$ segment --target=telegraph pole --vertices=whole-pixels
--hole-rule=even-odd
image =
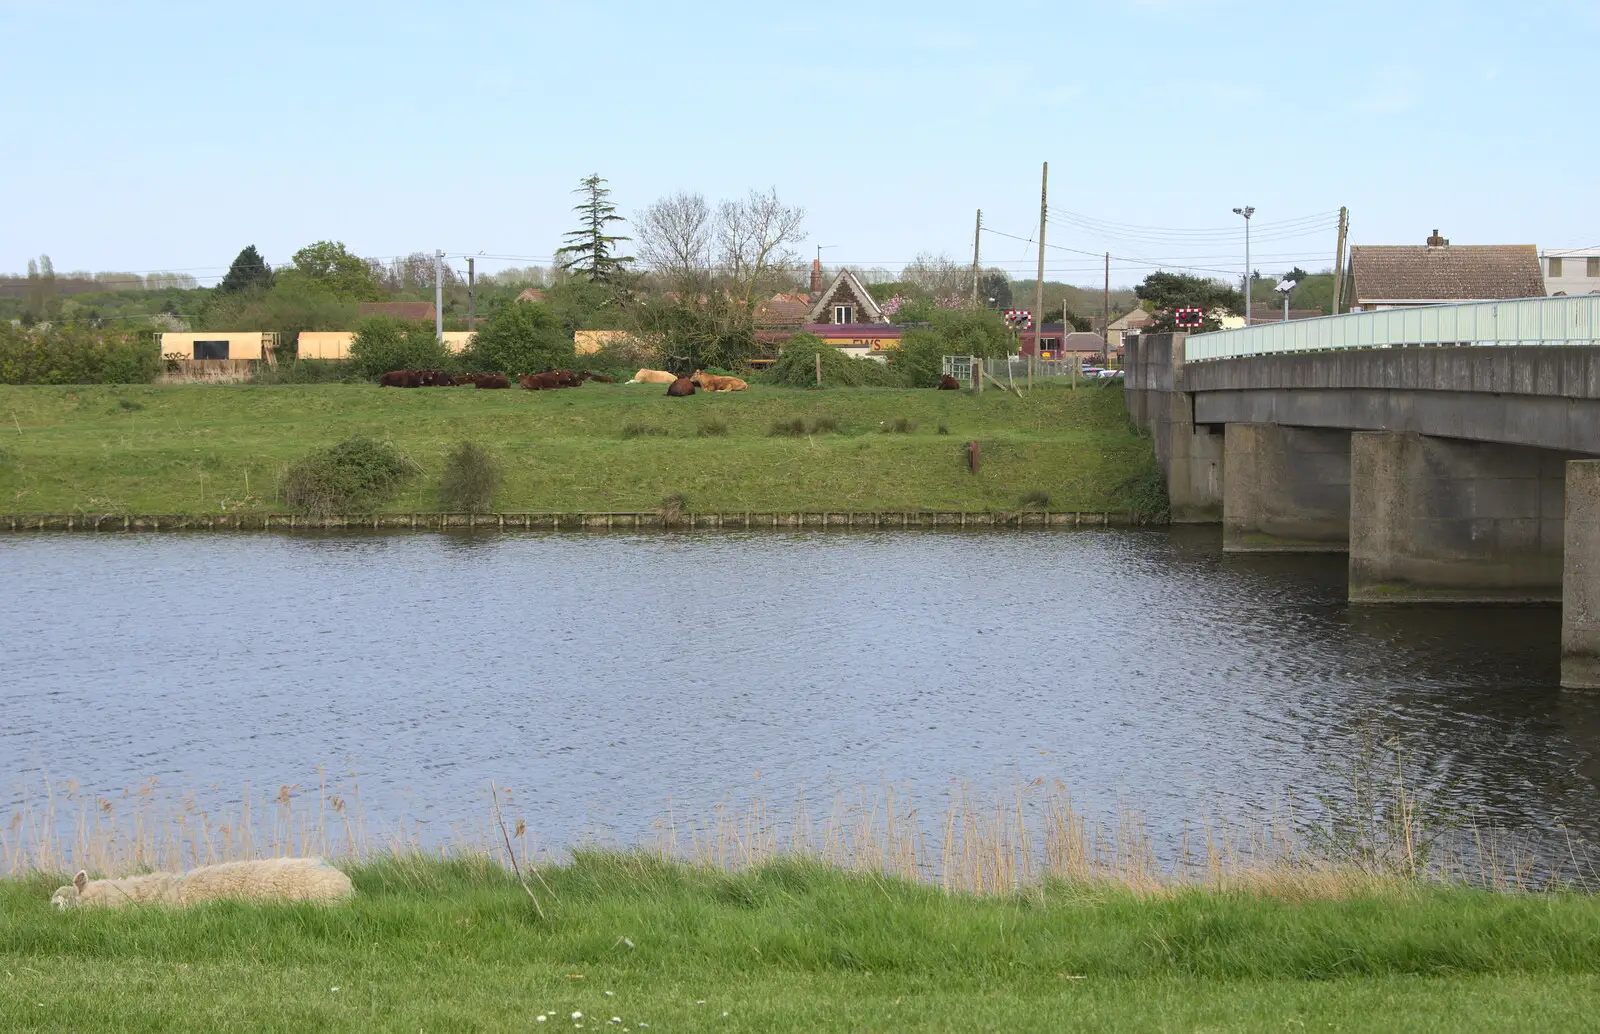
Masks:
[[[469,304],[468,328],[470,332],[475,330],[475,258],[470,255],[467,259],[468,268]]]
[[[1102,342],[1102,361],[1105,366],[1110,367],[1109,345],[1109,251],[1105,255],[1105,265],[1103,303]]]
[[[442,343],[443,339],[442,314],[442,260],[443,254],[442,250],[436,250],[435,257],[435,281],[436,335],[437,340]]]
[[[1344,277],[1344,262],[1348,225],[1348,208],[1343,206],[1340,209],[1334,273],[1332,315],[1340,314],[1343,299],[1342,292]]]
[[[977,210],[974,238],[974,250],[972,272],[972,285],[971,302],[974,309],[979,308],[980,247],[982,224],[982,215],[981,208]]]
[[[1034,363],[1038,355],[1044,326],[1043,294],[1045,262],[1048,173],[1048,162],[1044,162],[1042,168],[1037,274],[1035,297],[1034,349],[1029,358],[1028,369],[1028,385],[1031,392]]]

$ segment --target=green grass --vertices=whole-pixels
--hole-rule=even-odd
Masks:
[[[1067,1029],[1086,1030],[1565,1030],[1590,1028],[1600,996],[1600,902],[1583,895],[1498,895],[1461,889],[1400,885],[1376,898],[1294,901],[1193,891],[1144,898],[1116,888],[1050,885],[1008,897],[947,896],[930,887],[788,861],[736,875],[636,857],[580,853],[570,865],[545,872],[542,920],[512,878],[491,864],[387,861],[354,868],[358,899],[342,907],[210,905],[183,912],[160,910],[53,912],[47,905],[51,879],[0,882],[0,1029],[161,1031],[276,1030],[570,1030],[577,1010],[588,1030],[647,1022],[649,1030],[787,1031]]]
[[[814,391],[755,386],[749,392],[666,398],[660,386],[589,385],[575,390],[540,392],[446,389],[396,390],[364,385],[0,387],[0,513],[251,513],[284,511],[276,490],[287,466],[310,451],[358,434],[395,442],[425,472],[386,507],[393,512],[433,511],[446,455],[463,439],[484,446],[505,474],[494,504],[499,511],[651,510],[667,494],[684,493],[692,510],[1009,510],[1025,492],[1047,492],[1057,510],[1125,510],[1127,473],[1152,465],[1150,446],[1129,428],[1119,390],[1041,386],[1024,401],[999,391],[982,394],[873,388]],[[837,431],[792,438],[768,436],[780,419]],[[977,476],[967,472],[963,444],[974,437],[982,442],[983,464]],[[649,426],[666,434],[622,437],[627,426]],[[721,423],[727,434],[702,437],[700,428]]]

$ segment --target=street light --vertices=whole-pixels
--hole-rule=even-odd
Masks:
[[[1283,322],[1289,322],[1289,305],[1290,293],[1299,285],[1296,280],[1284,278],[1273,289],[1281,294],[1283,301]]]
[[[1232,213],[1242,216],[1245,221],[1245,286],[1244,290],[1245,310],[1245,326],[1251,325],[1251,276],[1250,253],[1250,220],[1256,210],[1253,206],[1235,207]]]

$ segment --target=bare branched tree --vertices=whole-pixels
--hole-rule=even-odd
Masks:
[[[663,287],[681,293],[699,293],[709,288],[712,237],[714,232],[713,213],[702,194],[681,192],[657,200],[632,219],[639,246],[639,255]]]
[[[727,278],[729,293],[748,309],[768,288],[781,288],[791,277],[799,258],[792,248],[803,239],[804,208],[782,204],[774,188],[766,192],[752,191],[745,200],[725,201],[719,206],[716,233],[719,271]]]
[[[935,298],[958,295],[971,290],[971,269],[959,266],[946,255],[922,252],[901,271],[900,280],[909,284]]]

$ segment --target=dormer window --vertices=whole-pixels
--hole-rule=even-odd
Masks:
[[[854,322],[854,307],[850,305],[836,305],[834,308],[834,317],[833,322],[836,324],[849,324]]]

